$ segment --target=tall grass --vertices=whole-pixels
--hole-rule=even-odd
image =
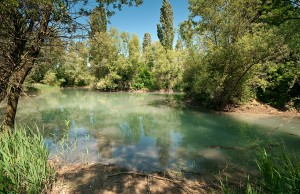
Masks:
[[[254,184],[249,182],[249,177],[246,184],[240,184],[245,186],[241,188],[240,186],[234,185],[229,186],[226,178],[225,182],[222,180],[220,181],[221,187],[224,193],[244,193],[248,194],[261,193],[279,193],[300,194],[300,161],[298,157],[292,155],[288,155],[284,152],[279,156],[272,156],[264,150],[257,159],[257,165],[261,175],[260,179],[257,179]]]
[[[0,193],[44,193],[49,191],[51,185],[54,180],[54,169],[49,166],[48,162],[48,157],[49,153],[47,149],[44,145],[44,141],[42,136],[38,133],[33,133],[30,129],[20,128],[11,131],[0,134]]]
[[[295,193],[300,193],[300,163],[299,159],[295,156],[291,156],[284,153],[279,157],[276,158],[271,156],[264,150],[262,154],[257,163],[263,178],[262,182],[262,186],[268,191],[272,193],[288,193],[290,194]]]

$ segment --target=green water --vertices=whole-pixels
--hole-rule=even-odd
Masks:
[[[174,170],[183,169],[204,172],[217,172],[229,167],[241,170],[241,171],[255,169],[255,158],[264,146],[271,151],[280,151],[284,149],[289,152],[298,154],[300,149],[300,118],[270,117],[243,115],[235,116],[215,113],[207,111],[194,109],[183,106],[180,102],[181,95],[172,95],[149,93],[145,94],[125,93],[105,93],[83,90],[70,90],[56,90],[40,93],[30,99],[23,97],[20,101],[16,123],[39,127],[45,138],[45,143],[51,151],[50,157],[62,153],[62,149],[66,150],[63,158],[69,162],[98,162],[106,164],[115,164],[139,170],[154,171],[170,168]],[[285,146],[276,146],[284,142]],[[68,150],[73,144],[74,150]],[[68,137],[69,141],[61,142]]]

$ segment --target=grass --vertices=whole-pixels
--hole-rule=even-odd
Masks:
[[[272,193],[300,193],[300,166],[299,159],[295,156],[288,155],[284,153],[279,157],[272,157],[264,150],[259,159],[257,163],[263,178],[262,185],[266,190]]]
[[[251,183],[248,178],[247,182],[240,184],[241,186],[232,185],[228,185],[227,180],[223,181],[223,180],[220,181],[221,187],[224,193],[232,194],[233,193],[258,194],[261,193],[283,193],[296,194],[300,193],[300,159],[293,155],[289,155],[283,152],[280,156],[272,156],[264,150],[257,159],[257,166],[261,175],[261,179],[256,179],[255,183]]]
[[[45,91],[51,90],[55,90],[60,88],[57,86],[52,86],[44,84],[39,83],[35,83],[31,85],[33,86],[32,87],[38,90],[44,90],[42,91],[47,90]]]
[[[246,184],[240,184],[239,186],[233,185],[229,185],[227,181],[227,179],[224,181],[221,180],[220,183],[220,187],[221,185],[222,191],[226,194],[244,193],[246,194],[258,194],[262,193],[261,190],[261,188],[254,184],[251,184],[251,183],[248,176],[248,178]]]
[[[49,166],[48,159],[49,153],[47,149],[44,145],[44,141],[42,136],[38,133],[33,133],[30,129],[24,128],[19,128],[8,132],[0,133],[0,193],[44,193],[50,190],[52,184],[54,180],[54,169]]]

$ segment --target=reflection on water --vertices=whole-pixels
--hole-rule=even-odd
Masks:
[[[17,123],[33,126],[37,125],[41,129],[45,139],[45,143],[51,150],[51,157],[62,149],[66,149],[70,146],[66,143],[61,147],[60,142],[66,136],[76,143],[76,153],[84,153],[81,158],[85,157],[90,162],[113,163],[132,168],[149,171],[154,171],[169,168],[176,168],[180,166],[186,169],[198,170],[202,172],[208,172],[222,170],[227,164],[246,169],[255,165],[255,156],[263,145],[274,150],[281,150],[281,148],[274,146],[284,141],[286,149],[292,152],[300,152],[300,118],[270,117],[239,117],[235,118],[231,116],[195,110],[180,106],[180,95],[149,94],[113,93],[101,93],[83,90],[59,90],[55,91],[42,93],[32,99],[35,105],[25,99],[21,99],[17,117]],[[76,157],[71,158],[69,162],[79,161],[75,153]]]

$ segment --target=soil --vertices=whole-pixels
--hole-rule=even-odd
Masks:
[[[274,108],[267,104],[262,103],[255,100],[253,100],[241,106],[239,106],[231,107],[228,112],[231,114],[235,114],[236,113],[240,114],[242,113],[246,114],[265,115],[272,115],[291,116],[300,116],[300,112],[296,110],[281,110]]]
[[[63,193],[64,194],[109,194],[124,193],[137,194],[144,193],[167,194],[204,193],[220,193],[220,188],[218,188],[217,183],[212,181],[203,180],[200,175],[195,175],[189,178],[175,177],[170,172],[160,173],[148,173],[129,171],[126,169],[113,165],[89,164],[75,164],[73,165],[67,165],[57,170],[56,177],[57,179],[51,194]]]

